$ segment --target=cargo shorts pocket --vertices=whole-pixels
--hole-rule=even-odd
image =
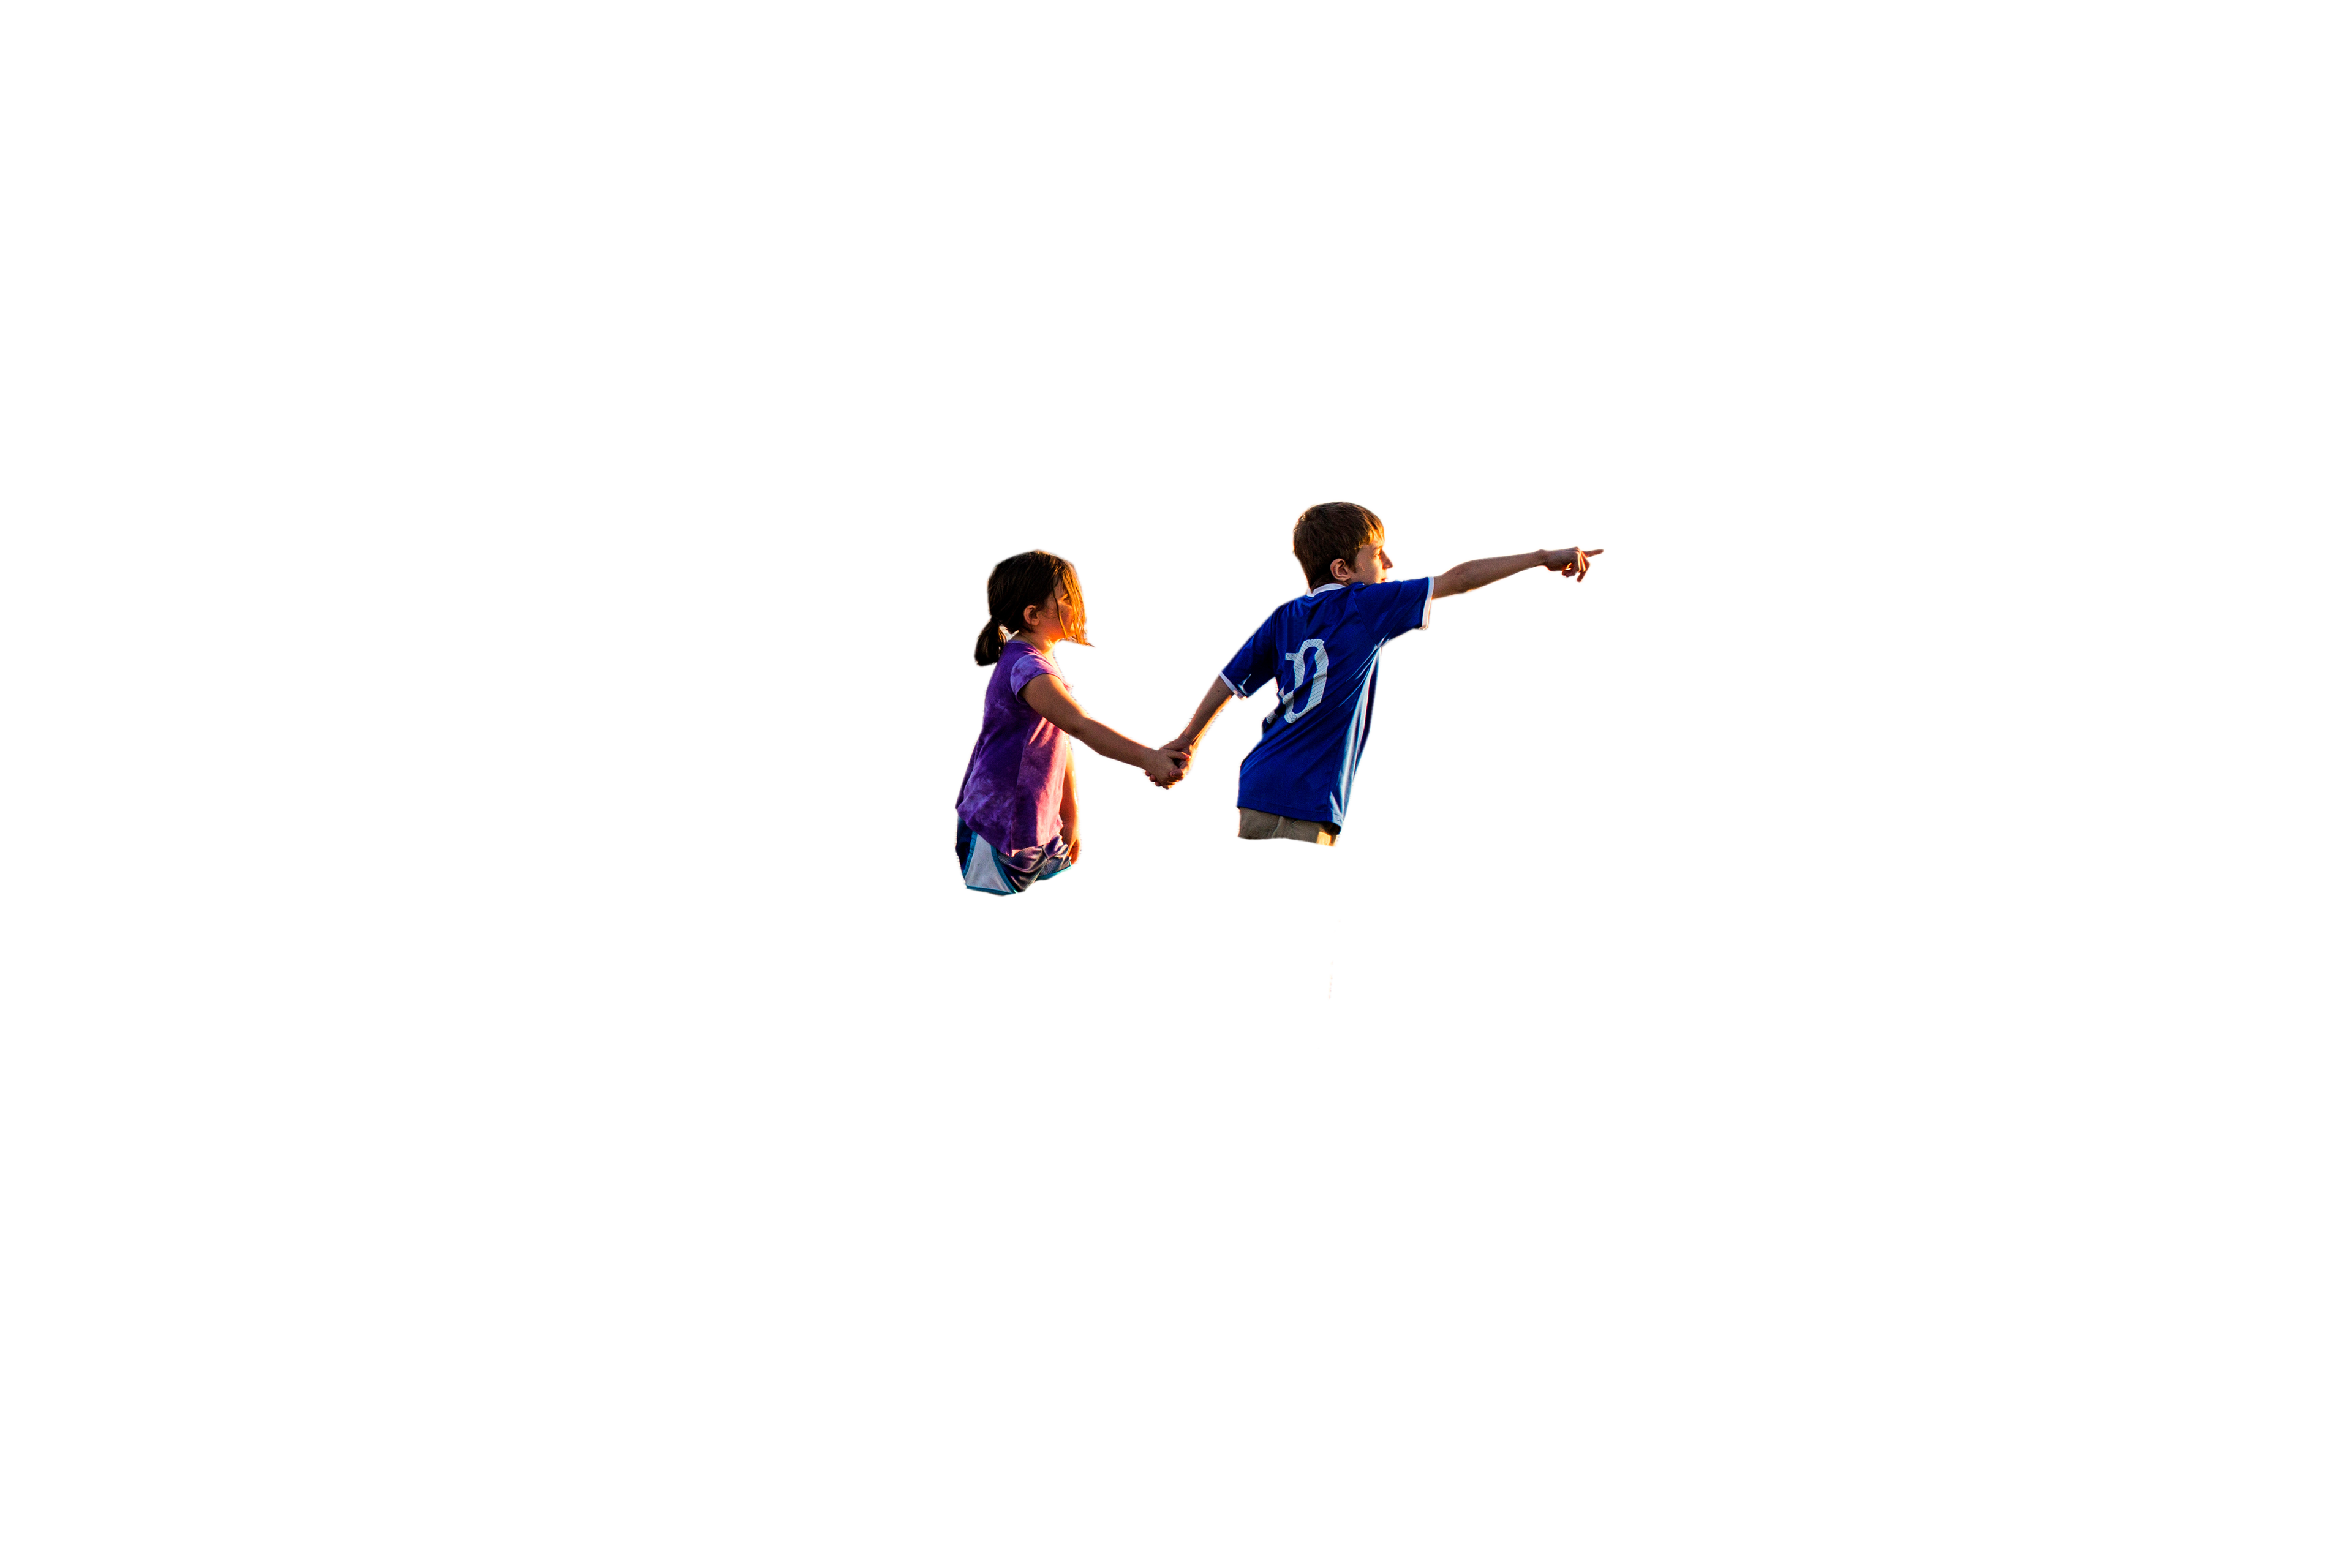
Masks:
[[[1258,941],[1283,952],[1306,952],[1311,958],[1315,950],[1315,876],[1276,865],[1266,865],[1256,856],[1249,856],[1249,890],[1258,904]]]

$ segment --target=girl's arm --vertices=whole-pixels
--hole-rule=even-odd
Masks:
[[[1060,807],[1062,828],[1068,860],[1074,865],[1079,857],[1080,839],[1077,800],[1075,783],[1076,773],[1075,757],[1071,757],[1066,764],[1064,787]]]
[[[1589,569],[1590,558],[1603,552],[1600,550],[1568,549],[1538,551],[1519,555],[1479,559],[1460,563],[1436,578],[1433,596],[1443,597],[1472,591],[1528,569],[1539,567],[1581,581]]]
[[[1042,672],[1022,687],[1018,696],[1034,711],[1103,756],[1141,769],[1163,788],[1181,779],[1189,762],[1171,750],[1153,750],[1088,717],[1055,676]]]

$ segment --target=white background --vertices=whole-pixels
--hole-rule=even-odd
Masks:
[[[2347,1521],[2346,773],[2347,58],[2319,6],[728,8],[25,7],[1,32],[5,995],[0,994],[0,1552],[20,1563],[2340,1563]],[[1085,862],[1016,900],[961,889],[949,830],[985,677],[969,662],[992,562],[1039,546],[1080,566],[1096,642],[1064,666],[1099,718],[1159,742],[1296,577],[1289,520],[1332,498],[1379,510],[1402,576],[1535,546],[1606,547],[1587,583],[1528,574],[1439,605],[1436,626],[1395,644],[1342,847],[1236,843],[1232,779],[1265,703],[1228,710],[1178,792],[1084,754]]]

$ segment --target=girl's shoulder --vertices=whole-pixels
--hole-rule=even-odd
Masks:
[[[1043,648],[1034,648],[1024,642],[1007,642],[1004,646],[1004,658],[996,662],[1028,671],[1032,675],[1042,670],[1054,670],[1054,675],[1062,675],[1054,663],[1054,658]]]
[[[1048,651],[1039,649],[1026,643],[1014,640],[1006,643],[999,661],[1000,674],[1011,689],[1017,691],[1022,685],[1042,674],[1060,675],[1058,666]]]

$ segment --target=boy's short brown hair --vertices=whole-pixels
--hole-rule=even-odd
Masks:
[[[1299,516],[1294,529],[1294,552],[1307,576],[1310,591],[1334,580],[1329,565],[1336,558],[1351,561],[1367,545],[1380,543],[1384,538],[1384,526],[1377,514],[1354,502],[1329,502],[1310,507]]]

